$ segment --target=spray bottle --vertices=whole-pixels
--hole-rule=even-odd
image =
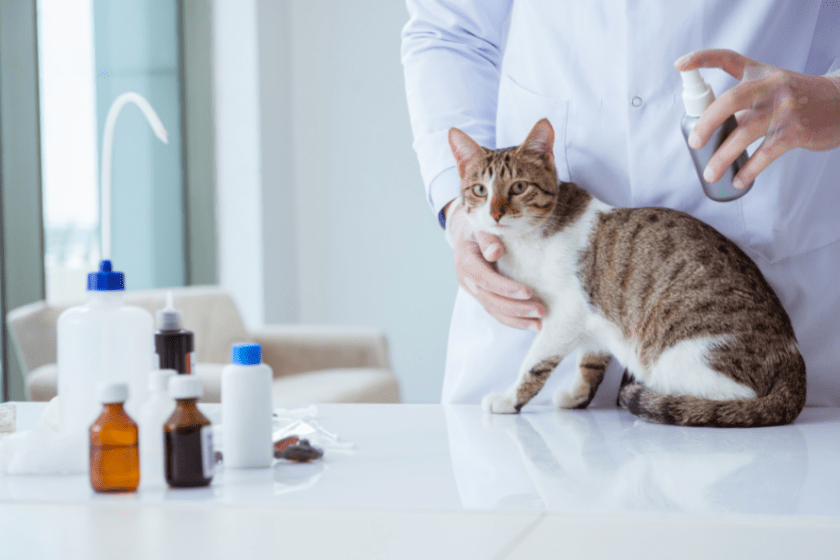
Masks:
[[[746,163],[748,156],[746,151],[742,152],[717,182],[709,183],[703,178],[703,174],[712,156],[737,126],[737,122],[734,115],[730,115],[727,119],[712,135],[708,142],[701,148],[696,150],[689,147],[690,153],[705,193],[710,199],[722,202],[731,201],[741,197],[751,189],[753,182],[742,189],[736,189],[732,183],[737,173]],[[681,129],[684,136],[687,141],[699,118],[705,110],[715,99],[714,93],[701,76],[697,69],[681,72],[683,87],[682,95],[686,110],[681,122]]]
[[[142,308],[125,305],[123,301],[125,274],[113,270],[110,255],[111,208],[110,203],[110,179],[111,159],[114,130],[118,113],[126,103],[133,102],[141,109],[159,140],[167,144],[167,133],[156,113],[145,99],[137,93],[128,92],[119,96],[113,103],[107,115],[103,137],[101,180],[101,261],[99,271],[88,275],[88,300],[85,304],[68,308],[59,316],[57,324],[57,354],[59,407],[61,430],[65,433],[87,430],[95,419],[99,410],[97,399],[97,385],[101,382],[123,382],[128,384],[130,397],[126,404],[126,409],[132,416],[137,414],[147,395],[147,376],[153,364],[153,322],[151,314]]]

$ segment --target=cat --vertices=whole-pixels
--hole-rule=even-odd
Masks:
[[[457,127],[449,130],[449,141],[461,178],[461,198],[470,227],[501,237],[506,251],[495,265],[502,274],[529,287],[546,308],[541,328],[528,352],[514,384],[506,392],[488,394],[481,403],[485,411],[496,413],[516,413],[540,391],[550,374],[566,355],[578,348],[578,367],[570,389],[557,391],[552,402],[563,408],[585,408],[592,401],[612,355],[626,368],[617,403],[648,422],[697,426],[738,427],[780,425],[792,422],[802,410],[806,397],[806,372],[789,317],[756,265],[733,243],[709,225],[680,211],[664,208],[615,208],[603,203],[578,186],[558,179],[553,160],[554,130],[546,118],[535,124],[521,146],[495,150],[485,149]]]

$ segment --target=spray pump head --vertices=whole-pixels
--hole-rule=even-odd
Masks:
[[[183,324],[182,315],[182,311],[174,308],[172,291],[168,291],[166,295],[166,307],[156,311],[156,320],[158,330],[169,331],[174,331],[181,330]]]
[[[710,86],[704,80],[698,69],[680,72],[683,85],[683,91],[682,95],[686,110],[686,114],[693,117],[699,117],[708,106],[714,101],[715,97]]]

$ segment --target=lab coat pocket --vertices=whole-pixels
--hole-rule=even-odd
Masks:
[[[569,100],[537,94],[522,87],[509,76],[502,74],[498,99],[496,138],[496,147],[501,148],[521,144],[537,121],[546,117],[554,128],[555,137],[553,149],[557,173],[560,180],[571,181],[566,154],[566,131]]]

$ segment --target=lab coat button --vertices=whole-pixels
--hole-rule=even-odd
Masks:
[[[639,107],[642,105],[643,101],[641,97],[637,96],[636,96],[632,98],[631,103],[634,107]]]

